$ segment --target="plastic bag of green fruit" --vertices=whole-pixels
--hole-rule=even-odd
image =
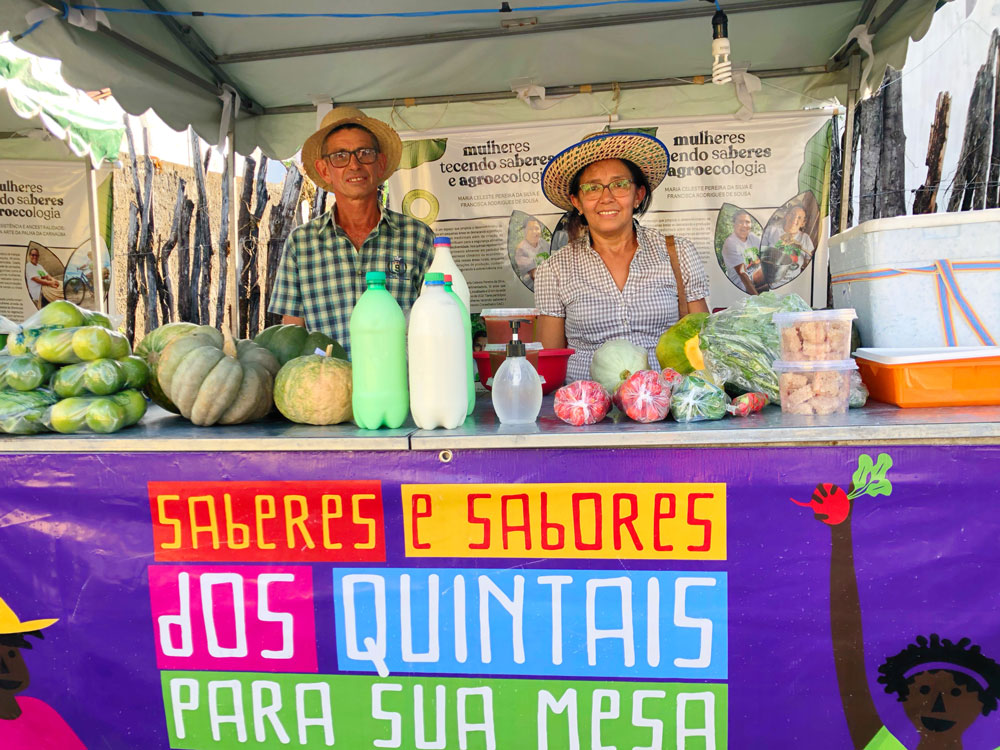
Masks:
[[[116,432],[139,421],[145,413],[147,406],[146,398],[138,390],[129,389],[105,396],[79,396],[62,399],[48,408],[44,417],[44,424],[53,431],[68,434],[87,432],[104,434]]]
[[[64,328],[73,328],[85,326],[98,326],[112,331],[114,327],[108,316],[102,313],[83,308],[67,300],[58,300],[49,304],[20,324],[15,323],[6,318],[0,317],[0,334],[7,334],[6,348],[9,353],[17,355],[33,352],[36,341],[46,331]]]
[[[44,360],[33,354],[25,354],[16,356],[4,355],[0,358],[0,388],[7,388],[19,391],[31,391],[48,384],[56,369],[55,365]]]
[[[101,359],[121,359],[131,355],[131,349],[127,339],[123,334],[98,326],[79,327],[47,330],[35,341],[34,350],[39,357],[57,364],[70,364]]]
[[[59,369],[51,381],[52,390],[61,398],[67,398],[85,395],[110,395],[125,389],[141,389],[149,379],[149,368],[141,358],[131,356],[121,360],[106,358],[66,366]]]
[[[0,432],[12,434],[34,434],[48,430],[44,418],[49,407],[57,401],[57,396],[50,391],[43,389],[32,391],[20,391],[10,390],[0,391]]]

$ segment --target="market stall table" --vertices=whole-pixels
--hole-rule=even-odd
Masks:
[[[788,747],[817,729],[850,746],[831,657],[830,602],[830,529],[788,498],[836,515],[839,487],[854,489],[853,544],[867,648],[863,657],[869,675],[919,635],[970,639],[994,657],[1000,649],[1000,615],[987,571],[1000,564],[992,515],[1000,497],[1000,407],[908,410],[877,404],[828,420],[783,417],[775,406],[748,418],[689,424],[611,422],[578,429],[557,421],[547,398],[538,424],[511,429],[497,424],[483,395],[472,417],[456,431],[360,430],[350,425],[311,427],[275,420],[229,428],[199,428],[154,407],[138,426],[113,435],[52,435],[0,438],[5,480],[0,499],[0,547],[6,575],[0,596],[22,621],[57,617],[23,659],[32,672],[29,696],[42,697],[89,746],[163,748],[269,747],[287,736],[292,746],[372,747],[375,740],[415,748],[440,735],[446,748],[573,747],[576,735],[625,747]],[[891,733],[912,745],[915,734],[897,700],[871,680],[875,705]],[[1000,725],[991,713],[965,732],[966,748],[990,747]],[[822,508],[809,498],[822,489],[828,499]]]
[[[409,419],[398,429],[363,430],[352,424],[321,426],[293,424],[277,416],[254,424],[201,428],[152,404],[139,425],[124,431],[106,435],[95,434],[16,436],[0,436],[0,453],[147,453],[167,450],[173,452],[376,451],[494,449],[509,448],[599,448],[773,446],[800,444],[815,446],[883,444],[936,444],[941,443],[1000,444],[1000,406],[920,408],[904,409],[872,401],[863,409],[851,409],[846,415],[807,417],[783,414],[776,405],[749,417],[679,424],[669,418],[662,422],[641,424],[624,417],[617,422],[609,417],[595,425],[577,427],[564,423],[552,414],[553,396],[545,397],[538,422],[533,425],[501,425],[495,415],[488,395],[479,395],[474,412],[461,427],[451,430],[420,430]]]

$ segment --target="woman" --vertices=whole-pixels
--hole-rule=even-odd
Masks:
[[[535,329],[544,348],[574,348],[568,364],[567,381],[589,379],[590,364],[596,348],[609,339],[624,338],[647,349],[650,366],[659,369],[654,349],[661,334],[678,320],[677,287],[663,235],[640,226],[636,220],[649,207],[653,191],[663,180],[670,160],[666,147],[658,140],[643,133],[621,132],[593,135],[563,151],[547,165],[542,177],[543,194],[556,206],[574,212],[568,226],[570,242],[546,259],[535,271],[535,301],[540,314]],[[692,241],[676,236],[675,243],[690,312],[707,312],[708,278]]]
[[[793,249],[797,247],[803,251],[804,259],[800,262],[803,269],[808,262],[815,248],[809,235],[804,231],[807,215],[805,209],[799,205],[788,210],[783,219],[781,226],[771,225],[765,232],[761,243],[766,246],[782,246]]]

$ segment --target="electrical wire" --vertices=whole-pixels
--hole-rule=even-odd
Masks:
[[[94,5],[70,4],[71,8],[82,11],[87,10],[101,11],[109,13],[181,17],[207,17],[233,19],[332,19],[419,18],[470,15],[486,15],[516,12],[542,12],[626,5],[650,5],[676,3],[684,0],[596,0],[592,2],[563,3],[548,5],[527,5],[514,8],[506,1],[498,8],[484,8],[372,13],[343,12],[309,13],[283,12],[248,13],[191,10],[185,11],[173,11],[142,8],[112,8]]]

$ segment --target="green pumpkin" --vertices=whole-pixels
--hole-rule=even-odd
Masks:
[[[158,380],[163,393],[175,404],[181,415],[200,426],[245,423],[265,416],[271,411],[273,380],[279,368],[278,362],[270,352],[251,341],[226,339],[215,329],[201,327],[195,331],[177,337],[162,350],[158,366]]]
[[[314,354],[315,350],[327,351],[332,346],[332,356],[346,361],[348,357],[345,350],[335,341],[328,336],[318,331],[309,332],[304,327],[290,324],[279,324],[267,328],[254,338],[254,343],[264,347],[271,351],[282,365],[297,357]]]
[[[158,380],[158,367],[163,350],[177,337],[202,328],[196,324],[188,322],[176,322],[162,325],[151,331],[142,340],[135,348],[135,355],[144,359],[149,367],[150,375],[144,390],[153,402],[165,409],[176,414],[180,413],[179,409],[163,392]],[[205,329],[216,330],[205,325]]]
[[[275,380],[274,401],[277,408],[286,418],[293,422],[317,425],[338,424],[352,419],[352,369],[350,363],[336,357],[311,354],[292,359],[281,368]]]
[[[662,368],[671,368],[682,374],[689,374],[697,370],[703,370],[705,365],[700,346],[700,334],[709,313],[692,313],[685,316],[661,335],[656,348],[657,360]]]

